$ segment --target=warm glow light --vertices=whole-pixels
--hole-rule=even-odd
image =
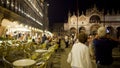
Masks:
[[[49,34],[52,38],[53,34],[49,31],[46,31],[45,29],[45,34],[49,36]]]
[[[30,29],[33,27],[29,26],[29,30]]]
[[[7,0],[7,4],[9,4],[11,3]]]
[[[25,28],[28,28],[28,25],[25,25]]]
[[[23,24],[20,24],[21,27],[23,27]]]

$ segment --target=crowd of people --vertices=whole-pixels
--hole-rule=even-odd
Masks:
[[[113,48],[118,46],[119,42],[119,40],[110,36],[110,34],[106,32],[107,29],[103,26],[102,26],[98,28],[96,32],[97,33],[92,34],[89,34],[89,35],[85,33],[85,30],[81,30],[79,34],[76,39],[76,40],[73,45],[71,50],[68,55],[67,62],[70,63],[71,67],[74,68],[112,68],[112,66],[111,66],[113,62],[112,51]]]
[[[72,48],[68,55],[67,62],[70,63],[71,67],[74,68],[112,68],[112,66],[111,66],[113,62],[112,51],[113,48],[118,46],[120,43],[120,41],[118,39],[114,38],[108,33],[107,34],[107,29],[103,26],[102,26],[98,28],[96,32],[93,33],[88,35],[85,30],[86,29],[81,29],[77,35],[78,36],[74,35],[69,36],[67,35],[63,37],[65,38],[61,37],[54,36],[52,37],[47,36],[44,34],[43,33],[42,37],[36,36],[38,37],[34,37],[34,36],[30,38],[29,35],[25,34],[19,34],[16,36],[20,42],[21,40],[22,42],[27,40],[28,42],[29,40],[36,43],[36,44],[40,44],[47,43],[45,44],[49,45],[48,43],[52,41],[53,41],[57,42],[59,46],[58,46],[59,48],[63,46],[60,42],[64,40],[65,44],[65,48],[67,48],[71,46],[72,44]],[[49,47],[50,46],[46,46],[47,50]]]

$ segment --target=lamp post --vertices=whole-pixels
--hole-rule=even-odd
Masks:
[[[77,38],[78,36],[78,31],[79,33],[78,29],[79,31],[78,26],[78,19],[79,15],[78,4],[78,0],[77,1]]]

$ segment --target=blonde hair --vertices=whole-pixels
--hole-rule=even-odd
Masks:
[[[103,27],[99,27],[97,31],[98,36],[100,37],[104,37],[106,34],[106,28],[102,26]]]

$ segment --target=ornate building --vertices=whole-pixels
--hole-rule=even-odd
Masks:
[[[101,11],[96,8],[96,6],[93,7],[93,8],[86,10],[85,15],[82,11],[82,13],[80,16],[78,11],[78,14],[77,12],[78,16],[77,14],[76,16],[74,12],[73,15],[69,12],[68,15],[68,22],[64,24],[64,30],[68,31],[68,32],[72,33],[76,34],[74,33],[79,33],[80,29],[83,28],[85,29],[88,34],[95,32],[98,28],[99,26],[103,26],[107,27],[109,31],[111,34],[116,33],[118,34],[116,35],[120,35],[120,16],[119,11],[115,13],[113,10],[111,13],[111,15],[108,11],[106,15],[103,9],[102,11]]]
[[[46,4],[48,3],[44,0],[0,0],[0,28],[5,27],[6,29],[10,29],[12,28],[17,29],[15,28],[19,26],[20,28],[22,23],[23,27],[27,26],[30,30],[36,31],[40,30],[38,31],[42,30],[45,31],[43,30],[48,30],[49,23],[48,18],[48,8],[49,4]],[[0,30],[0,37],[5,34],[1,33],[6,31],[3,31],[1,28]],[[18,25],[14,26],[14,23]]]

